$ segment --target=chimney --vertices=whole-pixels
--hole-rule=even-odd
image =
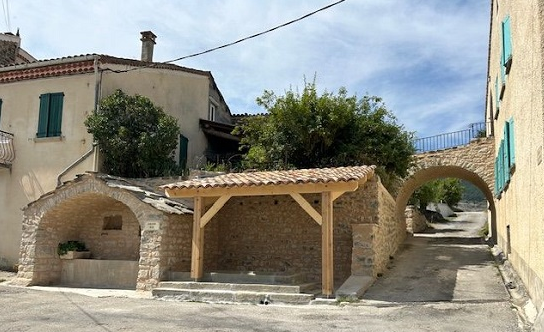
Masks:
[[[153,60],[153,51],[155,43],[155,40],[157,36],[150,31],[142,31],[141,33],[142,37],[140,40],[142,41],[141,60],[141,61],[148,62],[152,62]]]
[[[18,35],[13,35],[10,31],[5,33],[0,33],[0,66],[11,65],[15,64],[17,61],[17,57],[19,53],[20,44],[21,40]]]

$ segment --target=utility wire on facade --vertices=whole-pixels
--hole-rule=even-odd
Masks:
[[[159,63],[158,64],[167,64],[198,56],[212,52],[221,49],[232,46],[245,41],[261,36],[279,29],[300,21],[316,14],[322,11],[326,10],[335,6],[347,0],[340,0],[333,3],[318,9],[302,16],[264,31],[248,36],[226,44],[203,51],[188,55],[184,56],[171,60]],[[146,66],[124,70],[108,70],[117,73],[122,73],[141,69],[155,66],[156,64],[151,64]]]

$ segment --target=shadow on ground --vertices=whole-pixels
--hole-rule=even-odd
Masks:
[[[428,302],[479,299],[478,294],[471,295],[470,285],[479,283],[470,279],[487,278],[487,273],[494,268],[492,254],[481,238],[439,237],[431,238],[427,237],[409,238],[399,256],[391,261],[389,269],[382,277],[378,278],[372,287],[364,295],[362,299],[393,302]],[[456,298],[459,294],[463,294],[460,298]],[[461,275],[463,280],[458,280]]]

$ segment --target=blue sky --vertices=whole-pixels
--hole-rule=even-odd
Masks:
[[[484,112],[489,24],[489,0],[347,0],[339,4],[302,21],[268,34],[222,50],[177,62],[178,65],[211,71],[233,113],[256,113],[265,111],[256,105],[255,100],[266,88],[282,95],[285,90],[304,86],[304,77],[311,79],[316,75],[319,90],[337,91],[342,85],[351,94],[362,96],[366,94],[381,96],[402,125],[420,137],[465,129],[471,123],[483,121]],[[229,0],[141,1],[95,0],[91,1],[61,0],[38,1],[28,0],[2,1],[9,9],[9,23],[4,14],[0,24],[0,31],[20,29],[23,48],[38,59],[47,59],[79,54],[96,53],[129,58],[140,58],[140,31],[151,30],[158,36],[154,54],[154,61],[167,61],[224,44],[292,20],[337,0]]]

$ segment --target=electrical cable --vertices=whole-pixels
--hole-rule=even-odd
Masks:
[[[176,59],[164,62],[165,63],[170,63],[175,62],[189,58],[194,57],[208,53],[240,43],[247,40],[252,39],[257,37],[271,32],[281,28],[292,24],[302,20],[324,10],[328,9],[345,1],[346,0],[340,0],[336,2],[328,5],[298,18],[290,21],[269,29],[235,41],[230,43],[225,44],[217,47],[200,52],[185,56],[177,58]]]
[[[322,11],[326,10],[343,2],[347,0],[339,0],[331,4],[330,4],[311,12],[300,17],[279,25],[264,31],[248,36],[226,44],[203,51],[192,54],[185,56],[180,57],[172,60],[152,64],[136,68],[133,68],[125,70],[108,70],[116,73],[122,73],[151,67],[162,64],[168,64],[179,61],[189,58],[195,57],[215,51],[221,49],[232,46],[245,41],[255,38],[274,31],[305,19]]]

